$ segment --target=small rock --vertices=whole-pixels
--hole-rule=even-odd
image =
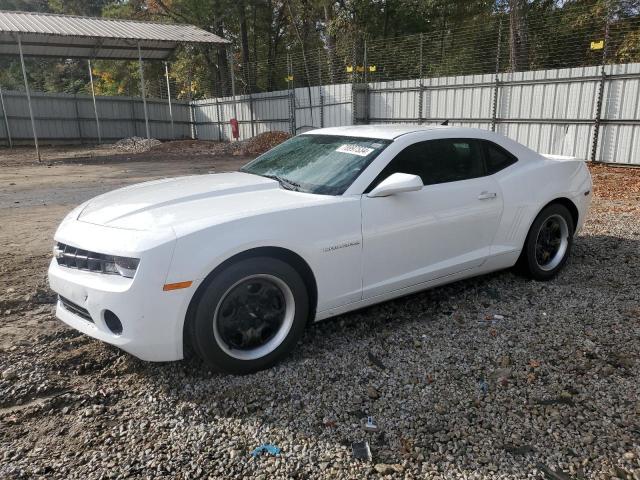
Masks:
[[[434,411],[439,414],[443,414],[447,412],[447,411],[446,407],[442,404],[438,403],[439,404],[434,405]]]
[[[623,459],[629,461],[633,460],[636,458],[636,454],[634,452],[630,451],[623,453]]]
[[[583,341],[583,345],[586,351],[587,350],[589,352],[593,352],[596,348],[596,344],[592,341],[588,339],[586,339]]]
[[[509,367],[510,366],[512,362],[510,356],[508,355],[504,355],[502,356],[501,356],[498,363],[499,363],[500,367],[505,368]]]
[[[596,438],[592,435],[590,434],[587,434],[583,435],[581,440],[583,444],[588,445],[592,445],[595,439]]]
[[[2,379],[5,380],[12,380],[18,377],[16,370],[11,369],[10,368],[5,370],[2,373]]]
[[[369,386],[367,389],[367,394],[369,398],[373,399],[377,399],[381,396],[380,395],[376,388],[372,386]]]
[[[403,466],[399,464],[389,464],[379,463],[374,466],[374,468],[379,474],[386,475],[396,473],[402,473],[404,470]]]
[[[512,375],[512,370],[508,368],[499,368],[494,371],[491,376],[492,381],[493,380],[500,380],[505,379],[503,380],[509,379]]]

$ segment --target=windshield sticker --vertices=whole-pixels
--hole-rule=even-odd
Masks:
[[[370,145],[372,146],[370,147],[374,147],[372,148],[377,149],[383,147],[384,145],[380,143],[374,143]]]
[[[336,153],[337,152],[345,153],[359,156],[363,156],[363,157],[368,155],[374,151],[375,149],[356,145],[345,144],[336,149]]]

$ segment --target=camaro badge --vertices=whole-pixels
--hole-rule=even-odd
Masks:
[[[351,241],[349,242],[348,242],[323,248],[323,252],[331,252],[340,249],[355,246],[360,245],[361,241]]]

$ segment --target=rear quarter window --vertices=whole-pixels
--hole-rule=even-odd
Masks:
[[[485,153],[485,159],[487,174],[491,175],[500,171],[517,162],[517,158],[512,154],[498,145],[488,141],[484,141]]]

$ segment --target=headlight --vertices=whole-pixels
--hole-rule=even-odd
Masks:
[[[129,278],[133,278],[139,265],[140,260],[136,258],[108,255],[89,251],[69,246],[61,243],[57,243],[53,251],[55,257],[59,265],[72,268],[100,273],[119,275]]]
[[[139,264],[139,259],[135,258],[114,256],[113,259],[113,264],[118,273],[122,276],[129,278],[133,278]]]

